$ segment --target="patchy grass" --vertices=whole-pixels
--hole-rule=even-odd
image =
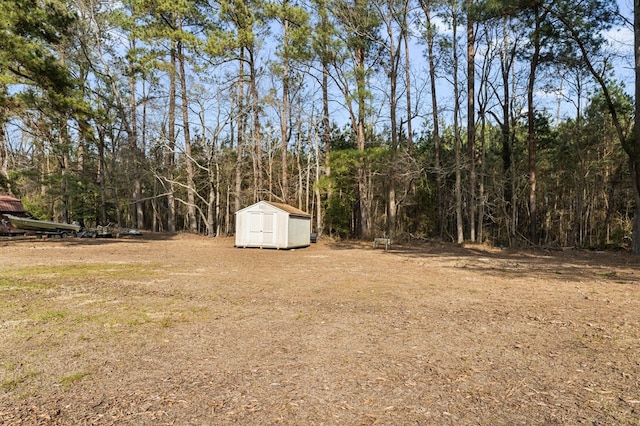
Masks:
[[[82,380],[82,379],[90,374],[89,372],[77,372],[72,374],[61,377],[58,381],[62,385],[65,390],[69,390],[73,385]]]
[[[185,304],[180,294],[158,292],[158,279],[165,276],[160,265],[153,263],[100,263],[5,269],[0,272],[0,334],[6,345],[21,346],[29,352],[34,364],[44,363],[51,354],[51,350],[60,350],[77,342],[104,342],[131,339],[140,333],[159,333],[181,322],[187,322],[200,315],[203,309]],[[2,385],[3,389],[15,389],[26,382],[24,378],[7,378]],[[62,378],[60,382],[67,386],[82,377],[76,374]]]
[[[56,321],[62,321],[66,319],[69,314],[69,310],[47,309],[48,310],[39,311],[35,312],[36,320],[41,321],[47,322]]]
[[[93,278],[97,280],[124,279],[142,281],[161,276],[162,267],[160,264],[142,263],[83,263],[79,264],[72,264],[45,266],[26,267],[0,271],[0,286],[19,285],[23,283],[30,285],[39,283],[53,286],[62,284],[79,277],[83,282],[88,278]]]
[[[4,380],[1,385],[1,388],[6,391],[11,391],[17,389],[19,385],[27,381],[32,378],[39,376],[41,373],[39,372],[31,371],[17,378]]]
[[[90,265],[14,269],[0,271],[0,340],[6,349],[21,348],[18,352],[11,350],[0,367],[0,391],[11,392],[24,398],[37,397],[51,387],[60,387],[68,392],[92,372],[93,348],[115,347],[165,333],[178,324],[187,323],[203,315],[207,309],[187,303],[179,292],[164,293],[158,290],[158,280],[162,275],[161,268],[154,264],[100,264]],[[80,368],[71,374],[64,372],[70,364]],[[46,367],[56,358],[60,363],[56,368]],[[4,421],[0,415],[0,425]],[[47,371],[38,373],[32,371]]]

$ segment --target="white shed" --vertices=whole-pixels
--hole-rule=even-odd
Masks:
[[[286,249],[310,246],[311,224],[311,219],[310,215],[301,210],[286,204],[265,201],[262,201],[235,212],[236,220],[235,247],[252,247]]]

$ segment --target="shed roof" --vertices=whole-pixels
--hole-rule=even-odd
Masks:
[[[20,200],[10,196],[4,195],[0,195],[0,212],[5,213],[24,213],[25,210]]]
[[[277,209],[285,212],[293,216],[305,218],[310,218],[311,216],[307,213],[297,208],[287,204],[268,201],[259,201],[259,202],[244,208],[236,212],[237,213],[252,209],[255,206],[261,204],[267,204]]]
[[[269,204],[288,213],[293,214],[297,216],[310,217],[310,215],[302,210],[287,204],[268,201],[265,201],[265,203]]]

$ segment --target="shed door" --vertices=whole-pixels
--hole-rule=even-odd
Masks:
[[[248,245],[262,246],[263,245],[268,246],[273,244],[274,238],[274,213],[268,212],[249,212],[249,232]]]

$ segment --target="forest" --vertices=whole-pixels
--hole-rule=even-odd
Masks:
[[[259,199],[292,204],[312,215],[313,232],[338,238],[438,239],[454,242],[479,242],[507,247],[518,246],[626,248],[640,255],[640,131],[635,128],[638,62],[633,49],[638,19],[632,5],[604,0],[3,0],[0,6],[0,192],[19,197],[33,217],[92,226],[112,224],[156,232],[190,232],[214,237],[234,234],[234,213]]]

